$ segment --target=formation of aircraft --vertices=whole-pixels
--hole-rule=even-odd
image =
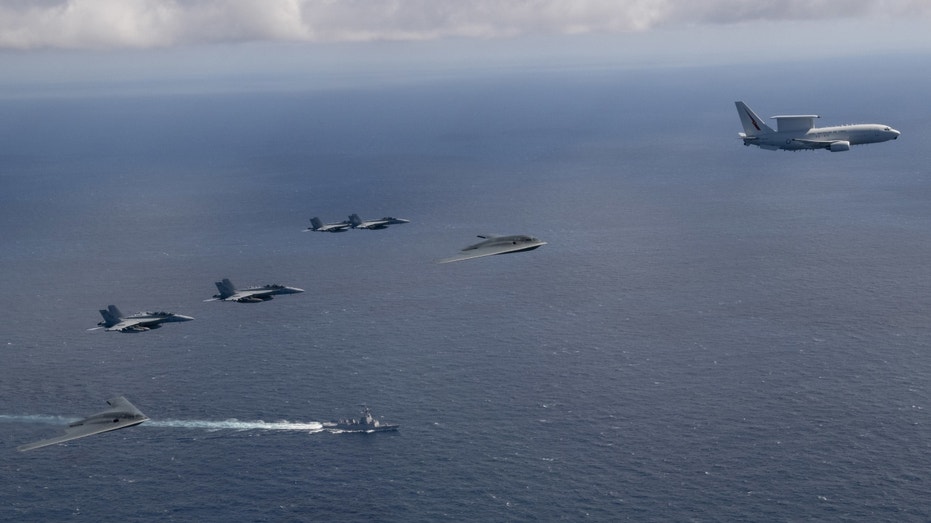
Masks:
[[[495,236],[493,235],[478,235],[479,239],[483,237],[484,241],[468,246],[461,250],[459,255],[439,260],[439,263],[447,263],[488,256],[534,250],[547,243],[531,236],[523,235]]]
[[[740,136],[745,146],[754,145],[767,150],[803,150],[826,149],[832,152],[848,151],[852,145],[875,143],[898,139],[900,132],[884,124],[856,124],[817,128],[813,124],[818,115],[784,115],[771,117],[777,121],[777,129],[772,129],[742,101],[736,101],[736,106],[744,131]],[[69,424],[63,435],[20,446],[17,450],[26,451],[143,423],[150,419],[121,395],[107,401],[110,408],[79,421]],[[439,263],[448,263],[489,256],[534,250],[547,243],[529,235],[511,235],[507,236],[479,235],[484,241],[465,247],[457,255],[440,260]],[[125,317],[115,305],[109,305],[107,309],[99,310],[104,320],[97,325],[108,331],[130,332],[142,332],[161,327],[161,323],[191,321],[192,317],[166,312],[141,312]],[[220,293],[211,300],[234,301],[242,303],[254,303],[271,300],[274,295],[302,293],[303,289],[274,284],[237,290],[228,278],[215,283]],[[308,231],[325,232],[342,232],[352,228],[375,230],[386,228],[390,225],[411,223],[409,220],[390,217],[374,220],[363,220],[355,213],[346,221],[325,224],[317,217],[312,218]]]
[[[274,295],[279,295],[303,293],[303,289],[274,284],[237,290],[229,279],[225,278],[221,281],[215,282],[220,294],[214,295],[212,299],[206,301],[222,300],[223,301],[232,301],[242,303],[256,303],[271,300]]]
[[[814,120],[819,115],[790,115],[772,116],[777,122],[777,129],[773,130],[742,101],[735,102],[744,132],[739,134],[745,146],[754,145],[767,150],[801,150],[826,149],[832,152],[848,151],[851,145],[855,145],[884,142],[897,139],[901,133],[887,125],[879,124],[859,124],[824,127],[814,127]]]
[[[120,396],[107,401],[110,408],[81,420],[70,424],[65,430],[65,434],[53,438],[42,440],[17,447],[19,451],[27,451],[101,433],[134,426],[150,419],[124,397]]]
[[[162,323],[191,321],[193,317],[167,312],[141,312],[133,314],[129,316],[124,316],[115,305],[109,305],[107,309],[102,309],[99,311],[104,320],[98,323],[98,328],[102,327],[107,331],[115,331],[127,333],[134,333],[147,331],[161,327]]]
[[[305,232],[309,231],[316,232],[343,232],[350,229],[360,229],[377,230],[384,229],[391,225],[410,223],[410,220],[391,217],[384,217],[380,219],[372,220],[362,220],[358,214],[351,214],[348,221],[329,223],[324,223],[317,217],[311,218],[311,227],[305,229]]]

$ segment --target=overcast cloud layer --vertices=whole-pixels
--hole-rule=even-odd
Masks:
[[[324,42],[413,41],[452,37],[495,38],[537,34],[574,34],[643,31],[653,28],[692,25],[734,24],[747,21],[810,20],[891,18],[898,19],[931,18],[931,1],[919,0],[727,0],[391,0],[0,0],[0,49],[71,48],[148,48],[219,42],[274,41]]]

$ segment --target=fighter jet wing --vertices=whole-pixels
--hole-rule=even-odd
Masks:
[[[110,331],[120,331],[134,327],[142,322],[138,320],[136,321],[130,320],[123,320],[118,323],[106,328],[105,330]]]
[[[350,224],[345,223],[343,224],[331,224],[322,226],[316,231],[325,232],[329,232],[342,231],[350,228]]]
[[[234,294],[224,299],[226,301],[237,301],[253,299],[264,300],[271,299],[271,290],[256,290],[252,291],[238,291]]]
[[[136,330],[144,330],[149,328],[147,324],[153,322],[143,319],[125,319],[116,324],[106,328],[107,331],[120,331],[120,332]]]
[[[355,228],[359,228],[366,229],[377,227],[389,223],[384,220],[367,220],[369,221],[364,221],[356,225]]]
[[[122,396],[107,400],[110,408],[79,421],[70,424],[65,430],[65,434],[60,436],[24,445],[18,447],[18,451],[25,451],[56,444],[101,433],[137,425],[150,419]]]
[[[520,251],[529,250],[536,247],[530,247],[525,243],[521,244],[515,244],[497,245],[466,250],[455,256],[439,260],[439,263],[448,263],[483,257]],[[535,246],[537,247],[547,242],[541,242]]]

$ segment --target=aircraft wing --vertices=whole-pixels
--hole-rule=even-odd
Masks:
[[[234,294],[224,299],[226,301],[234,301],[247,300],[251,298],[260,298],[264,296],[270,297],[269,295],[273,292],[270,290],[253,290],[249,291],[238,291]]]
[[[152,322],[144,319],[125,319],[116,324],[106,328],[107,331],[122,331],[143,330],[150,327],[146,325]]]
[[[26,451],[110,431],[137,425],[150,419],[123,397],[117,397],[107,401],[111,408],[69,425],[65,430],[65,434],[55,437],[27,444],[17,447],[19,451]]]
[[[410,220],[402,219],[391,217],[385,217],[380,219],[362,221],[361,219],[353,226],[358,229],[384,229],[391,225],[410,223]]]
[[[367,221],[363,221],[354,226],[359,229],[369,229],[378,227],[390,223],[386,220],[369,220]]]
[[[448,263],[483,257],[527,250],[533,249],[545,244],[547,242],[541,242],[533,246],[528,246],[526,243],[514,245],[515,244],[498,245],[466,250],[455,256],[439,260],[439,263]]]
[[[350,224],[346,223],[338,223],[336,224],[328,224],[322,225],[316,229],[312,228],[307,228],[302,231],[306,232],[339,232],[344,231],[350,228]]]
[[[838,142],[840,140],[816,140],[796,138],[793,141],[801,143],[815,147],[824,148],[830,148],[831,144]]]

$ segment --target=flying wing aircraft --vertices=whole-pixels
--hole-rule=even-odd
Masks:
[[[27,444],[17,447],[19,451],[26,451],[93,435],[137,425],[150,419],[122,396],[106,401],[110,405],[108,409],[76,422],[69,424],[64,435]]]
[[[458,255],[440,260],[439,263],[447,263],[494,255],[527,251],[535,249],[547,243],[531,236],[523,235],[497,236],[491,235],[479,235],[484,241],[465,247]]]
[[[219,300],[226,301],[233,301],[243,303],[256,303],[273,299],[274,295],[292,294],[305,292],[303,289],[275,284],[271,284],[259,287],[253,287],[237,290],[228,278],[224,278],[223,281],[215,282],[220,294],[214,295],[213,299],[205,301]]]
[[[344,232],[353,226],[349,221],[325,224],[317,217],[315,217],[310,219],[312,226],[304,230],[306,232],[310,231],[317,232]]]
[[[823,127],[814,127],[814,120],[819,115],[790,115],[772,116],[777,122],[777,130],[773,129],[762,121],[743,101],[735,102],[740,119],[745,132],[738,133],[745,146],[754,145],[767,150],[801,150],[826,149],[832,152],[848,151],[851,145],[875,143],[898,139],[900,132],[886,125],[880,124],[860,124]]]
[[[410,220],[402,219],[391,217],[386,217],[376,220],[362,220],[357,213],[349,216],[351,226],[356,229],[362,229],[377,230],[387,228],[389,225],[410,223]]]
[[[99,311],[104,319],[104,321],[98,323],[98,327],[103,327],[107,331],[117,331],[127,333],[143,332],[161,327],[161,323],[190,321],[194,319],[193,317],[167,312],[141,312],[133,314],[129,316],[124,316],[115,305],[109,305],[107,309],[103,309]]]

